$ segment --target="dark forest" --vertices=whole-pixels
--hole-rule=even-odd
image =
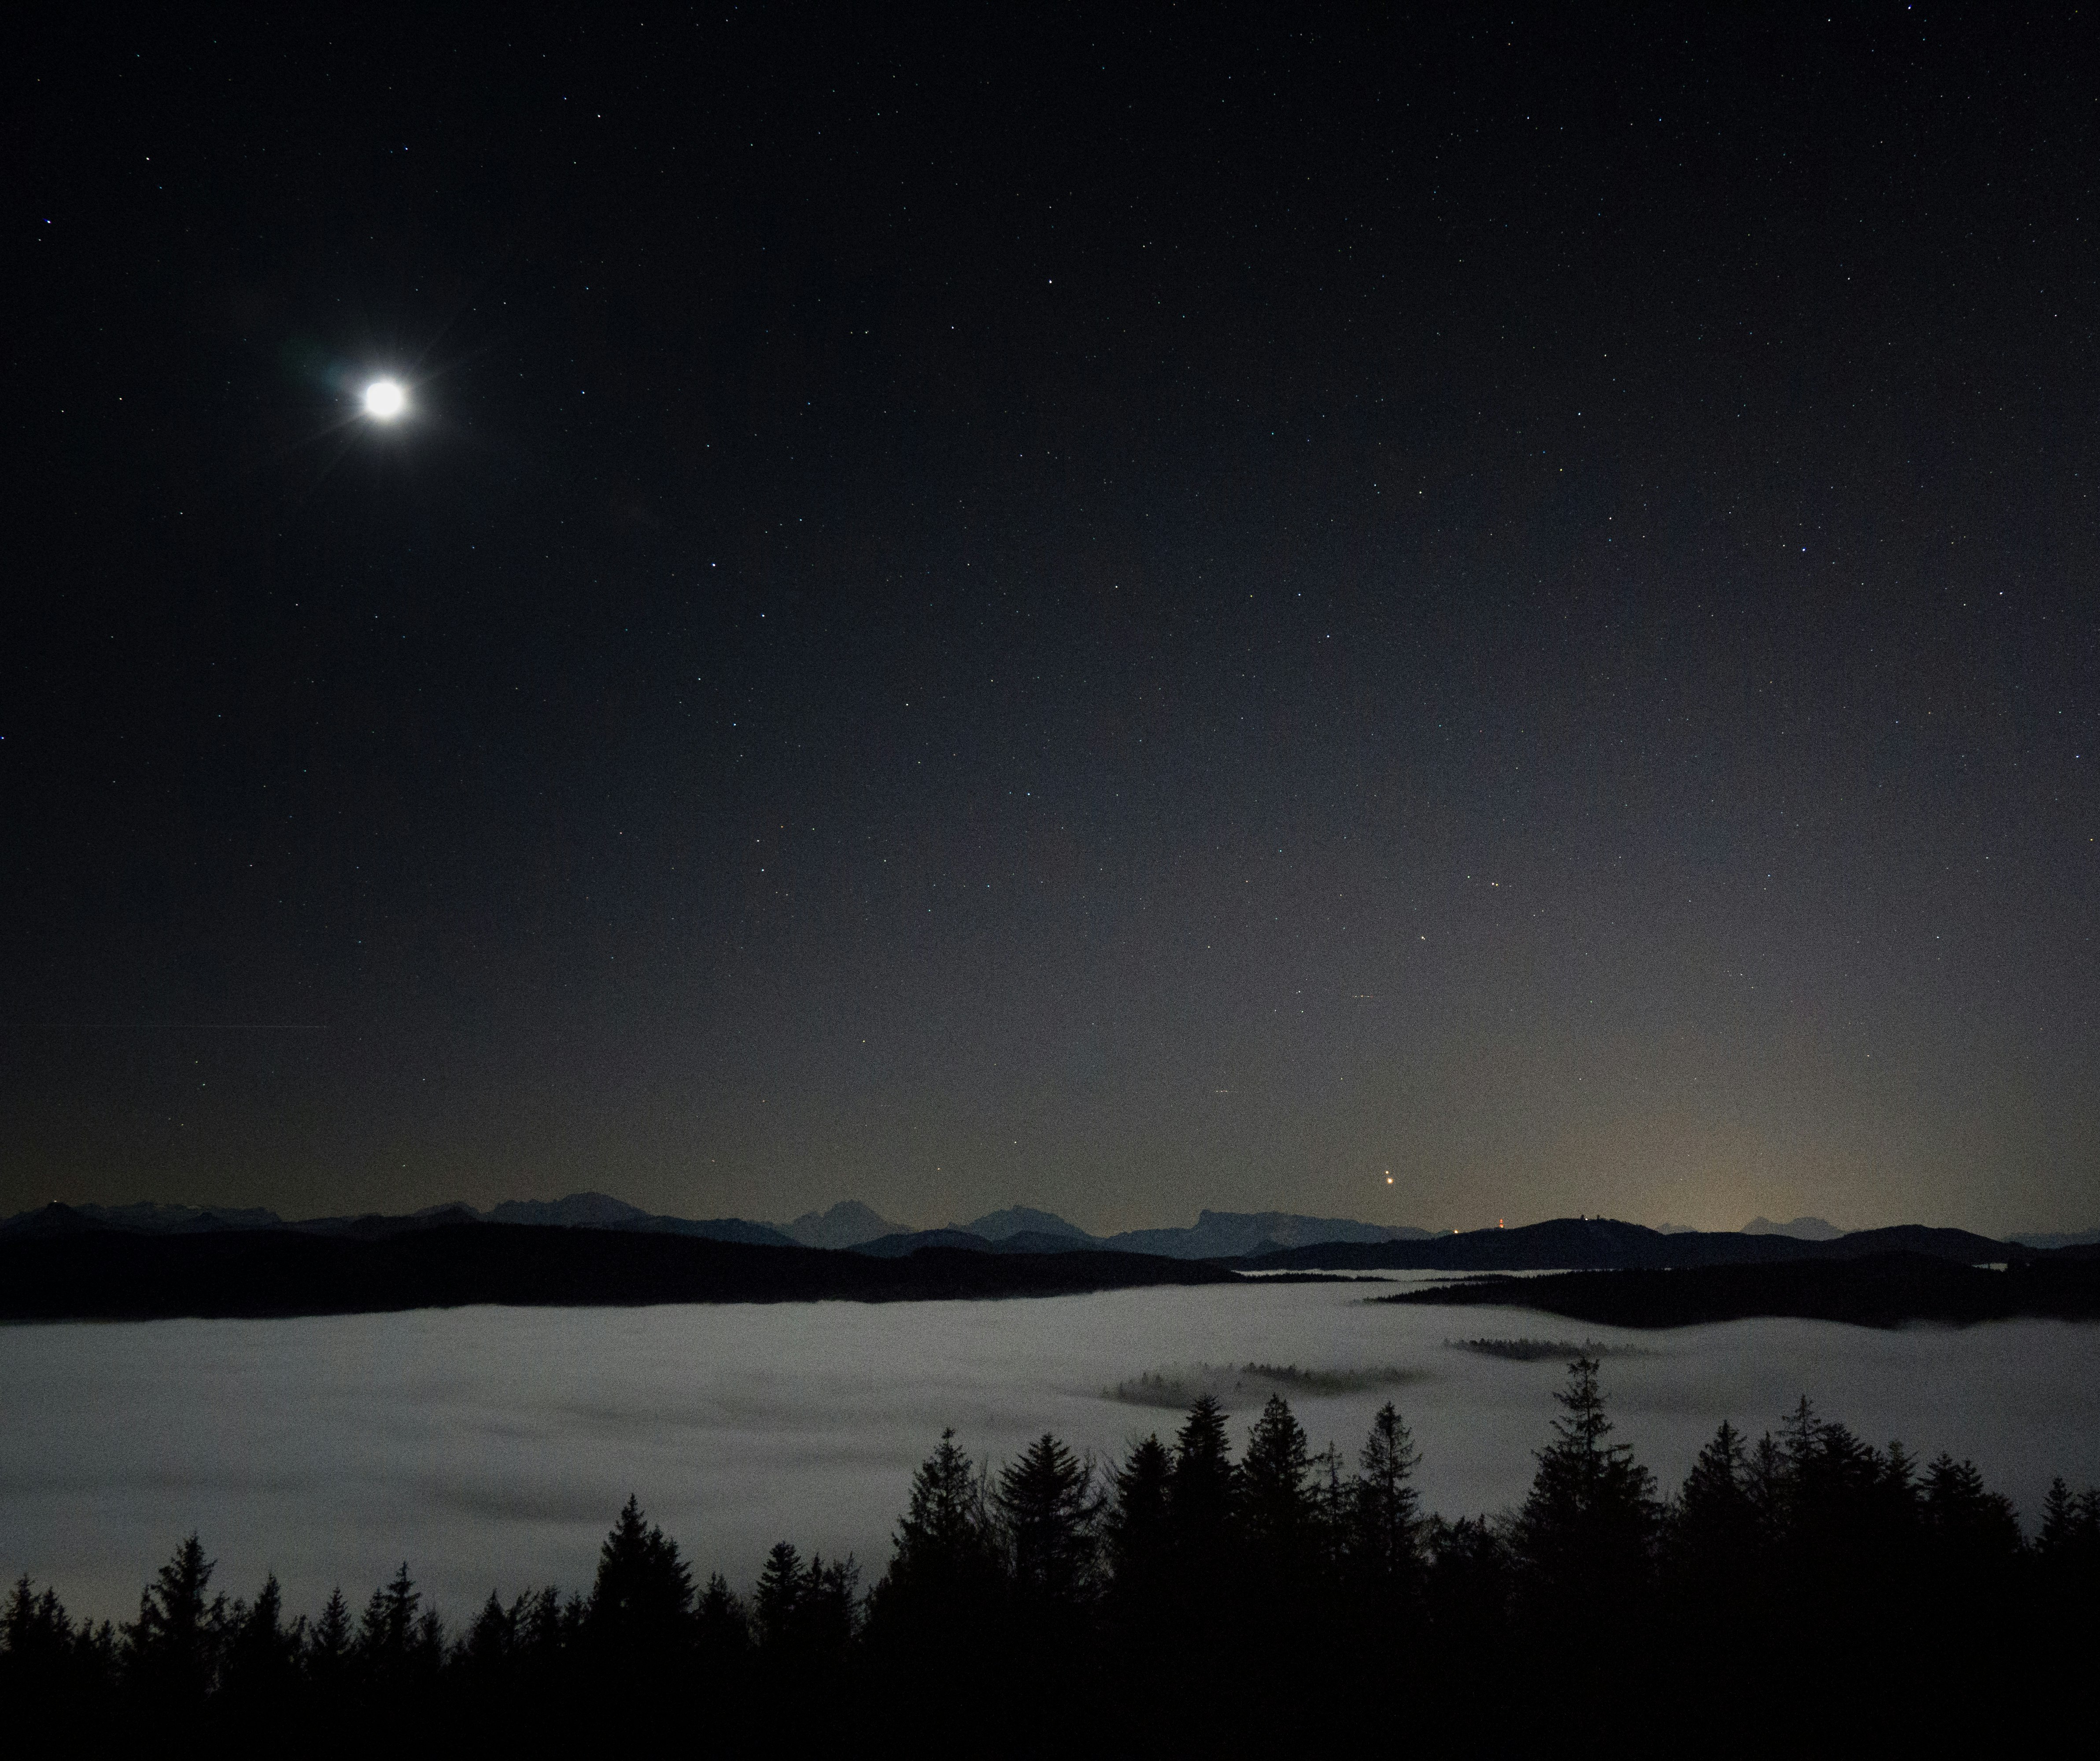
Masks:
[[[964,1741],[1000,1753],[1062,1753],[1079,1745],[1346,1739],[1359,1732],[1445,1750],[1536,1740],[1564,1748],[1820,1746],[1852,1740],[1975,1741],[2066,1713],[2100,1634],[2100,1490],[2054,1482],[2033,1535],[1970,1463],[1873,1446],[1802,1400],[1756,1441],[1724,1423],[1671,1493],[1614,1436],[1595,1359],[1576,1358],[1519,1508],[1453,1521],[1418,1508],[1415,1440],[1389,1402],[1353,1455],[1314,1448],[1284,1398],[1271,1397],[1235,1458],[1224,1411],[1198,1398],[1169,1441],[1149,1435],[1108,1464],[1077,1455],[1050,1433],[995,1471],[944,1435],[914,1477],[886,1567],[869,1587],[859,1561],[807,1557],[783,1539],[746,1591],[697,1569],[632,1499],[615,1517],[589,1590],[535,1589],[451,1622],[423,1600],[407,1563],[358,1607],[338,1588],[316,1615],[291,1615],[274,1575],[249,1598],[223,1592],[201,1538],[182,1540],[124,1624],[74,1620],[55,1589],[18,1579],[0,1625],[0,1719],[9,1730],[62,1729],[73,1740],[370,1750],[411,1737],[534,1753],[663,1732],[680,1744],[797,1751],[863,1740]]]

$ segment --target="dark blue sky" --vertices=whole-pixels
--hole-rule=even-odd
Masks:
[[[315,26],[44,38],[13,137],[16,319],[8,338],[19,583],[0,667],[0,1204],[155,1197],[323,1212],[599,1189],[679,1213],[783,1216],[851,1194],[914,1222],[1032,1201],[1104,1228],[1271,1206],[1454,1227],[1582,1210],[1727,1227],[1757,1212],[2009,1228],[2089,1226],[2100,1213],[2096,634],[2094,107],[2076,77],[2091,26],[1884,7],[1688,28],[1679,15],[1198,20],[971,15],[907,26],[801,11],[391,36]],[[409,383],[410,416],[380,429],[355,411],[380,371]]]

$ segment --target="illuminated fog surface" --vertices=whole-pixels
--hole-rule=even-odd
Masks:
[[[455,1620],[488,1594],[547,1582],[586,1587],[605,1529],[630,1490],[697,1561],[744,1588],[776,1539],[880,1568],[911,1470],[949,1424],[973,1454],[1004,1460],[1045,1428],[1106,1456],[1176,1415],[1105,1395],[1150,1376],[1172,1391],[1211,1367],[1260,1363],[1326,1372],[1293,1402],[1314,1442],[1355,1449],[1378,1403],[1396,1398],[1423,1449],[1425,1502],[1449,1516],[1498,1508],[1519,1499],[1551,1416],[1560,1366],[1481,1356],[1445,1346],[1445,1337],[1595,1339],[1652,1354],[1607,1357],[1604,1380],[1624,1439],[1672,1486],[1723,1417],[1758,1434],[1804,1392],[1868,1440],[1971,1457],[2032,1523],[2050,1473],[2100,1481],[2100,1327],[2032,1323],[1887,1333],[1816,1323],[1761,1320],[1650,1335],[1595,1327],[1513,1310],[1370,1307],[1365,1286],[1272,1286],[1123,1292],[1011,1302],[459,1310],[300,1320],[0,1327],[0,1573],[53,1583],[77,1612],[132,1614],[142,1583],[184,1533],[199,1530],[228,1590],[247,1595],[274,1568],[294,1609],[314,1611],[338,1580],[355,1604],[402,1560]],[[1236,1442],[1260,1402],[1239,1402]]]

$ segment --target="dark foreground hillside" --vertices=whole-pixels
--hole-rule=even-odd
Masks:
[[[22,1754],[836,1756],[864,1752],[1004,1756],[1963,1754],[2080,1753],[2100,1593],[2100,1492],[2056,1481],[2029,1529],[1969,1463],[1871,1446],[1802,1401],[1758,1440],[1723,1424],[1679,1486],[1665,1489],[1614,1433],[1595,1360],[1575,1361],[1555,1420],[1541,1401],[1534,1480],[1519,1508],[1451,1520],[1418,1508],[1414,1439],[1389,1403],[1354,1451],[1317,1452],[1280,1395],[1247,1422],[1198,1398],[1171,1437],[1132,1438],[1119,1460],[1097,1464],[1047,1433],[995,1474],[982,1471],[948,1433],[916,1473],[871,1590],[855,1560],[807,1556],[783,1539],[745,1588],[700,1574],[631,1499],[612,1525],[588,1587],[515,1590],[523,1558],[488,1562],[512,1592],[469,1610],[430,1607],[405,1564],[362,1600],[337,1590],[317,1611],[289,1609],[275,1577],[230,1600],[198,1536],[181,1542],[123,1626],[76,1619],[55,1590],[20,1578],[0,1606],[0,1719]]]
[[[1489,1275],[1373,1300],[1422,1305],[1491,1305],[1525,1308],[1591,1323],[1637,1327],[1676,1327],[1764,1316],[1813,1319],[1883,1327],[1920,1321],[1960,1325],[2023,1317],[2079,1320],[2100,1319],[2100,1261],[2067,1258],[2014,1261],[2000,1271],[1912,1253],[1891,1253],[1849,1260],[1808,1260],[1789,1263],[1570,1272],[1524,1279]]]
[[[617,1231],[474,1223],[362,1239],[262,1230],[159,1237],[108,1231],[0,1242],[0,1320],[143,1319],[179,1317],[276,1317],[479,1305],[602,1305],[823,1300],[901,1301],[1052,1295],[1141,1286],[1238,1282],[1233,1274],[1207,1264],[1107,1252],[995,1255],[933,1248],[898,1260],[846,1253]]]

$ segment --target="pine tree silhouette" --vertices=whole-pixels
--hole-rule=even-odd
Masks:
[[[1170,1503],[1174,1460],[1155,1433],[1139,1442],[1113,1477],[1113,1501],[1105,1517],[1105,1535],[1110,1577],[1110,1593],[1129,1618],[1146,1622],[1157,1609],[1171,1580],[1173,1539]]]
[[[631,1495],[602,1546],[598,1567],[583,1618],[585,1638],[602,1662],[625,1675],[652,1675],[669,1669],[693,1642],[692,1614],[694,1598],[690,1573],[675,1542],[646,1518],[635,1496]]]
[[[1090,1601],[1096,1592],[1101,1553],[1101,1526],[1106,1495],[1096,1487],[1092,1461],[1079,1458],[1051,1433],[1046,1433],[1000,1473],[993,1503],[1006,1533],[1016,1590],[1024,1602],[1043,1608],[1071,1608]]]
[[[1228,1568],[1235,1479],[1224,1412],[1212,1396],[1201,1395],[1193,1403],[1176,1437],[1169,1489],[1169,1510],[1179,1565],[1185,1576],[1198,1581],[1222,1576]]]
[[[1568,1388],[1555,1397],[1565,1415],[1554,1422],[1554,1441],[1541,1452],[1533,1486],[1514,1525],[1511,1539],[1523,1589],[1535,1614],[1549,1618],[1608,1616],[1639,1596],[1647,1583],[1657,1512],[1651,1475],[1633,1459],[1630,1446],[1608,1442],[1614,1427],[1606,1413],[1595,1360],[1583,1356],[1570,1364]]]
[[[1271,1394],[1253,1429],[1238,1470],[1235,1511],[1240,1534],[1255,1570],[1274,1581],[1294,1578],[1311,1562],[1314,1525],[1311,1454],[1305,1433],[1282,1395]]]
[[[227,1597],[209,1592],[214,1563],[205,1557],[197,1534],[191,1534],[142,1594],[138,1620],[125,1630],[128,1673],[136,1692],[170,1711],[200,1707],[216,1684],[229,1627]]]
[[[1352,1581],[1369,1613],[1386,1624],[1407,1617],[1419,1594],[1423,1569],[1423,1525],[1418,1492],[1411,1481],[1421,1458],[1396,1407],[1388,1401],[1378,1412],[1358,1457],[1359,1474],[1347,1486],[1343,1556]]]
[[[809,1587],[809,1577],[796,1547],[784,1540],[773,1546],[761,1570],[753,1600],[753,1622],[760,1646],[769,1653],[778,1654],[788,1648],[795,1635],[796,1617]]]
[[[241,1705],[250,1719],[266,1719],[281,1712],[298,1684],[306,1623],[302,1616],[288,1626],[285,1623],[281,1587],[274,1573],[270,1573],[252,1606],[236,1602],[232,1610],[224,1664],[224,1681],[227,1696]]]

